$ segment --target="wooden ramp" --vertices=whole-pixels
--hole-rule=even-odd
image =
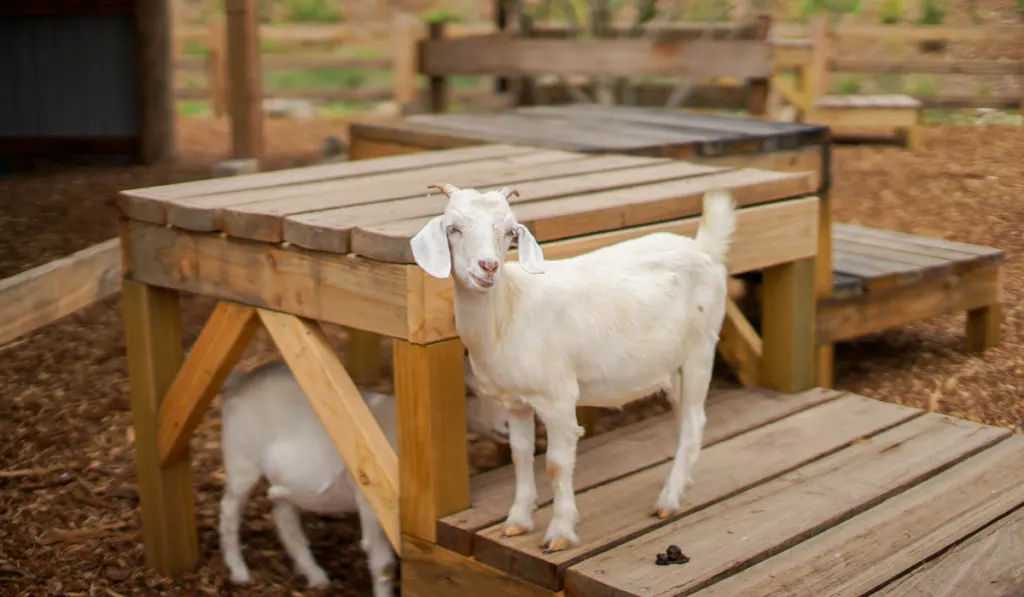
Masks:
[[[415,595],[541,596],[564,592],[565,597],[755,597],[763,595],[1014,596],[1024,595],[1024,515],[1024,437],[1010,437],[1009,431],[844,393],[816,389],[795,396],[747,389],[716,392],[709,398],[704,447],[680,515],[665,521],[652,517],[653,504],[668,470],[675,435],[671,415],[645,420],[580,442],[575,478],[581,545],[567,551],[546,554],[538,547],[551,514],[551,491],[539,456],[536,465],[539,498],[533,533],[502,539],[499,528],[513,497],[513,468],[501,468],[472,478],[472,508],[438,521],[438,545],[405,550],[402,583]],[[656,566],[655,557],[674,543],[691,559],[685,564]]]

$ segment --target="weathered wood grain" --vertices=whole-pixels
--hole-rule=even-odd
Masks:
[[[579,597],[660,597],[689,595],[751,565],[764,560],[862,512],[1006,437],[1010,432],[929,413],[704,510],[569,568],[566,574],[566,593]],[[654,565],[654,556],[671,544],[680,545],[691,559],[685,566],[665,568]]]
[[[546,554],[538,547],[537,533],[543,533],[552,517],[551,505],[542,508],[534,514],[535,533],[503,539],[500,524],[481,530],[474,539],[473,555],[477,560],[552,590],[561,589],[563,572],[568,566],[616,546],[840,449],[863,437],[872,435],[921,414],[918,410],[851,395],[847,395],[714,445],[703,451],[694,473],[694,483],[686,492],[682,512],[665,521],[651,516],[655,501],[672,465],[670,461],[576,495],[580,518],[577,527],[582,543],[565,551]]]
[[[676,426],[672,414],[662,416],[629,425],[580,442],[574,484],[575,490],[580,492],[671,459],[675,449]],[[708,446],[837,398],[841,394],[833,391],[812,390],[801,394],[787,395],[756,389],[744,389],[711,394],[708,401],[704,445]],[[438,543],[447,548],[466,555],[471,554],[473,533],[504,519],[512,502],[515,473],[510,465],[474,476],[471,480],[471,508],[438,520]],[[553,499],[549,484],[538,483],[538,506],[544,506]],[[535,464],[535,476],[543,476],[543,461],[539,458]]]

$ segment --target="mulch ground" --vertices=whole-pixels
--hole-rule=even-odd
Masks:
[[[217,413],[212,409],[193,440],[201,566],[178,580],[170,580],[146,570],[140,541],[123,332],[118,298],[111,298],[0,348],[0,595],[290,595],[306,591],[274,534],[267,503],[258,488],[249,507],[242,537],[254,587],[241,590],[231,587],[220,559],[216,530],[222,480]],[[939,411],[998,426],[1015,427],[1024,416],[1024,264],[1024,128],[929,127],[922,150],[912,153],[896,147],[842,147],[836,152],[835,219],[1003,248],[1007,252],[1004,338],[1002,345],[979,356],[962,352],[963,315],[944,317],[839,346],[837,367],[839,387],[873,397],[924,408],[936,397]],[[180,124],[181,159],[160,168],[43,166],[0,182],[0,277],[6,277],[114,236],[113,197],[117,190],[207,177],[208,167],[227,152],[226,128],[210,121],[186,120]],[[318,561],[336,581],[319,595],[371,595],[355,521],[306,518],[306,530]],[[325,134],[344,134],[342,123],[320,121],[268,121],[269,169],[315,162]],[[184,298],[185,343],[193,341],[213,305],[211,300]],[[485,441],[472,442],[473,467],[483,470],[497,463],[497,450]],[[273,351],[264,335],[245,354],[246,365],[272,357]],[[607,418],[604,427],[637,417],[634,411]],[[651,403],[642,407],[649,412],[663,408]],[[344,338],[336,336],[338,349],[344,349]]]

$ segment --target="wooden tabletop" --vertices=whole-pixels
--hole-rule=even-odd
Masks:
[[[351,136],[383,141],[408,142],[418,136],[428,140],[431,135],[449,135],[485,143],[513,143],[591,153],[621,153],[667,157],[710,156],[742,152],[772,152],[828,143],[828,126],[778,122],[750,118],[618,105],[610,106],[580,103],[550,106],[530,106],[488,113],[455,113],[415,115],[389,121],[355,122],[350,125]]]
[[[118,208],[126,218],[198,232],[222,232],[230,237],[269,243],[285,242],[308,249],[361,256],[393,263],[413,263],[409,241],[430,218],[441,213],[447,201],[443,194],[428,191],[429,184],[446,183],[489,190],[508,185],[520,191],[511,201],[518,219],[542,242],[695,216],[701,212],[703,192],[714,187],[730,188],[739,207],[814,194],[813,173],[786,173],[747,168],[718,167],[668,159],[625,155],[593,155],[532,147],[494,144],[276,171],[124,191],[118,196]]]

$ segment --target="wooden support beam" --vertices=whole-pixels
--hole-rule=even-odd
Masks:
[[[260,309],[259,316],[324,426],[366,499],[373,509],[396,553],[401,554],[401,541],[399,523],[399,463],[395,452],[361,395],[333,350],[319,325],[290,314]]]
[[[177,462],[187,451],[191,436],[230,372],[234,367],[259,327],[259,319],[254,308],[222,300],[211,315],[176,376],[160,408],[159,416],[158,441],[161,467],[167,467]]]
[[[718,349],[723,358],[732,368],[740,382],[743,386],[750,387],[758,385],[761,372],[762,352],[762,340],[735,302],[731,298],[727,300],[726,315],[720,334]]]
[[[263,158],[263,125],[258,8],[256,0],[226,0],[227,34],[227,69],[229,77],[229,100],[231,120],[232,155],[236,158],[253,158],[259,160]]]
[[[0,325],[0,346],[118,292],[121,284],[120,262],[122,257],[119,238],[113,238],[66,257],[58,259],[0,281],[0,312],[4,315]]]
[[[432,543],[436,543],[438,519],[470,507],[466,425],[464,371],[464,348],[460,339],[455,338],[427,345],[418,345],[399,340],[393,340],[396,397],[398,402],[399,455],[401,486],[401,526],[403,534]]]
[[[427,110],[431,113],[443,113],[447,110],[448,96],[448,88],[446,76],[442,73],[429,73],[428,80]],[[431,41],[444,41],[445,33],[445,24],[441,22],[431,22],[428,26],[427,40],[420,40],[417,45],[417,72],[425,73],[424,65],[426,60],[425,49],[425,44]]]
[[[137,81],[140,131],[139,158],[144,165],[173,157],[175,149],[175,105],[172,78],[172,56],[170,0],[138,0],[135,4],[135,70]],[[32,3],[17,3],[27,5]]]
[[[815,308],[815,261],[812,257],[764,269],[764,300],[762,318],[763,355],[761,373],[761,385],[779,391],[793,393],[806,390],[814,386]]]
[[[383,338],[379,334],[355,328],[345,328],[348,338],[344,361],[346,369],[355,383],[360,384],[372,384],[380,377],[382,366],[381,343]]]
[[[198,545],[193,486],[190,459],[186,453],[174,464],[165,468],[159,467],[159,453],[157,440],[158,414],[161,403],[183,362],[179,301],[177,292],[123,280],[123,304],[134,433],[134,445],[146,564],[165,576],[191,571],[198,561]]]
[[[832,236],[833,232],[830,190],[826,190],[819,194],[818,233],[818,247],[815,259],[814,284],[815,305],[818,309],[823,301],[830,299],[834,293],[833,274],[833,247]],[[834,344],[827,342],[817,342],[817,348],[814,357],[815,380],[818,387],[829,388],[834,387],[834,367],[835,353]]]

